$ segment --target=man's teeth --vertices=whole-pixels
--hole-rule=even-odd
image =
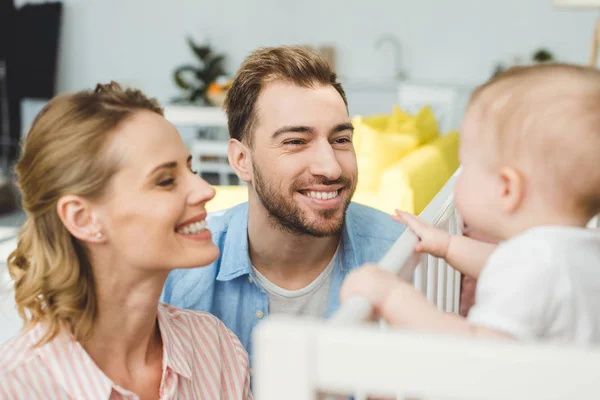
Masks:
[[[203,231],[207,228],[207,224],[206,219],[202,221],[188,224],[183,227],[178,229],[177,231],[178,233],[187,234],[194,234],[199,233]]]
[[[335,190],[337,191],[326,192],[310,191],[306,192],[306,196],[318,199],[323,199],[325,200],[334,198],[338,196],[339,192],[339,190]]]

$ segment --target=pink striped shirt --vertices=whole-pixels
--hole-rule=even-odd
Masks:
[[[160,400],[173,399],[251,399],[248,355],[238,339],[219,319],[207,313],[179,309],[162,303],[158,306],[158,322],[163,343],[163,372],[159,395]],[[67,333],[63,333],[49,343],[37,348],[30,347],[44,333],[41,325],[26,333],[22,334],[0,346],[0,399],[18,400],[23,399],[100,399],[105,400],[138,399],[137,395],[117,385],[100,370],[81,345]]]

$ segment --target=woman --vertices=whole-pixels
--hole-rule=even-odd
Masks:
[[[15,300],[27,327],[19,336],[0,347],[0,399],[242,399],[250,398],[248,356],[238,339],[217,319],[209,314],[182,310],[158,302],[168,272],[176,268],[190,268],[211,263],[220,255],[206,227],[206,203],[214,197],[215,191],[191,170],[191,158],[174,127],[164,119],[160,106],[136,90],[123,90],[115,83],[97,86],[96,90],[54,98],[36,119],[26,139],[22,156],[17,165],[18,183],[27,220],[19,236],[18,247],[8,258],[9,270],[15,281]]]

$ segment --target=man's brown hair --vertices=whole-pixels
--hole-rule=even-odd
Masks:
[[[319,55],[303,47],[297,46],[283,46],[258,49],[248,56],[238,71],[227,94],[224,106],[228,119],[228,127],[231,138],[251,144],[252,132],[257,120],[257,115],[256,105],[259,95],[266,84],[278,80],[291,83],[306,88],[329,85],[333,86],[340,95],[347,108],[347,102],[345,94],[336,76],[325,59]]]

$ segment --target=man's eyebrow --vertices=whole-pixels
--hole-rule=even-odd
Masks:
[[[314,128],[307,126],[297,126],[291,125],[289,126],[284,126],[276,130],[271,136],[273,139],[285,133],[314,133],[316,132]]]
[[[297,126],[284,126],[276,130],[271,136],[273,139],[285,133],[316,133],[316,130],[312,127],[299,125]],[[347,130],[354,131],[353,125],[350,122],[346,122],[335,125],[329,132],[331,134]]]
[[[330,134],[331,134],[347,130],[354,132],[354,126],[349,122],[345,122],[347,123],[342,123],[335,126],[331,129]]]

